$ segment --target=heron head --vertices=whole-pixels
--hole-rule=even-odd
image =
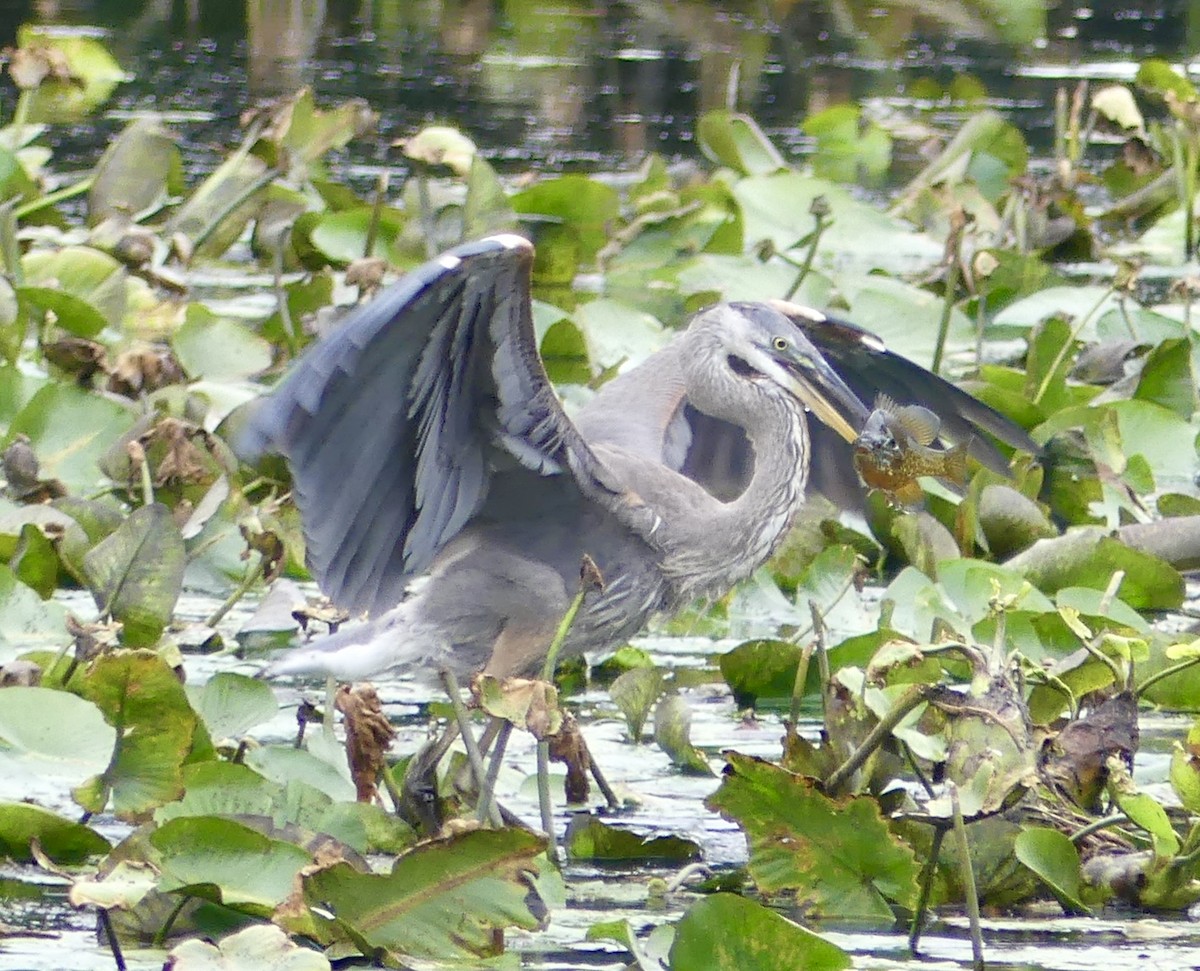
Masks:
[[[786,390],[822,421],[849,442],[854,442],[868,416],[869,410],[792,320],[773,307],[762,303],[739,302],[720,305],[707,312],[706,317],[711,315],[729,366],[742,379],[758,383],[769,382]]]

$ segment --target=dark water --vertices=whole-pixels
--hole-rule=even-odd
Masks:
[[[750,2],[607,2],[600,0],[296,0],[0,0],[0,42],[11,42],[19,22],[98,26],[130,77],[95,123],[61,128],[51,134],[62,167],[90,167],[107,137],[133,114],[158,110],[174,118],[192,168],[208,167],[236,141],[238,115],[260,100],[310,84],[325,103],[361,95],[381,114],[379,139],[365,139],[348,152],[352,171],[392,161],[391,142],[430,122],[450,122],[467,131],[502,170],[628,168],[652,150],[676,159],[696,155],[691,133],[700,112],[732,103],[757,117],[788,155],[802,155],[806,147],[797,127],[806,115],[832,104],[876,98],[883,107],[915,108],[931,121],[950,106],[937,95],[964,73],[980,79],[991,103],[1004,109],[1025,129],[1036,151],[1051,145],[1054,91],[1080,77],[1130,79],[1142,57],[1186,58],[1200,40],[1200,2],[1054,3],[969,0],[927,3],[781,0]],[[11,114],[13,90],[0,89],[0,115]]]

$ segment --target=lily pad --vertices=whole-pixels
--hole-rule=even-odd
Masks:
[[[57,863],[70,864],[81,863],[89,857],[106,853],[110,847],[107,840],[89,827],[28,803],[0,803],[0,857],[22,862],[34,862],[32,846],[36,844],[38,850]]]
[[[726,753],[728,762],[720,788],[706,800],[706,805],[742,826],[750,849],[749,870],[760,890],[769,894],[786,891],[798,902],[825,916],[893,922],[892,902],[908,909],[915,905],[919,867],[913,851],[891,835],[876,800],[867,796],[833,800],[820,792],[813,780],[802,778],[770,763],[734,753]]]
[[[529,880],[537,873],[545,839],[526,830],[479,830],[420,844],[397,858],[389,874],[362,873],[345,862],[304,875],[303,896],[311,905],[334,911],[341,933],[348,933],[362,952],[370,954],[377,948],[391,954],[459,961],[495,953],[497,931],[514,925],[531,931],[541,924],[540,901],[531,891]]]
[[[213,739],[238,738],[250,729],[274,718],[280,710],[271,687],[260,680],[229,672],[219,672],[201,687],[187,686],[187,694],[195,710],[203,720]]]
[[[839,971],[853,966],[850,956],[839,947],[760,904],[735,894],[721,893],[703,899],[694,904],[679,922],[670,952],[670,971],[777,971],[784,968],[802,968],[806,971]]]
[[[164,505],[156,503],[136,510],[118,529],[96,546],[84,557],[83,566],[98,609],[124,624],[122,642],[131,647],[153,646],[172,616],[181,588],[186,555],[182,538],[169,509]]]
[[[251,926],[226,937],[216,944],[198,939],[187,940],[169,951],[167,966],[174,971],[330,971],[330,962],[319,952],[294,944],[281,929],[271,924]]]
[[[125,315],[127,300],[127,281],[125,269],[117,260],[100,250],[79,246],[67,246],[59,249],[34,251],[21,258],[24,283],[16,289],[22,304],[38,313],[53,312],[56,325],[79,337],[95,337],[107,326],[117,327]]]
[[[85,696],[98,707],[117,734],[118,743],[111,748],[111,759],[105,771],[76,790],[75,799],[90,812],[101,812],[112,799],[112,811],[124,819],[135,818],[183,795],[182,764],[194,744],[198,723],[175,672],[156,654],[149,651],[119,651],[99,657],[88,672],[84,686]]]
[[[200,304],[190,304],[187,310],[184,322],[172,336],[171,345],[184,371],[193,379],[236,382],[260,373],[270,367],[272,360],[272,351],[269,343],[244,326],[230,319],[217,316]]]
[[[576,813],[569,824],[566,839],[567,852],[571,859],[604,862],[640,861],[666,861],[680,863],[700,859],[701,848],[695,841],[677,836],[641,836],[629,830],[610,826],[588,813]]]

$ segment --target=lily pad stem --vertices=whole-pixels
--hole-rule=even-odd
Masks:
[[[1200,664],[1200,657],[1193,657],[1156,672],[1148,677],[1135,688],[1137,697],[1141,698],[1145,691],[1160,681]]]
[[[126,971],[127,967],[117,935],[111,921],[111,917],[107,908],[101,906],[98,911],[98,918],[112,954],[117,971]]]
[[[20,220],[32,214],[89,191],[93,184],[93,177],[89,176],[78,181],[36,198],[16,207],[13,211],[16,219]]]
[[[277,238],[272,254],[272,267],[273,283],[278,311],[290,354],[294,355],[298,353],[299,347],[295,325],[292,319],[288,302],[287,293],[283,283],[284,259],[284,242],[287,237],[287,233],[281,233]]]
[[[159,949],[163,948],[173,926],[183,909],[193,899],[186,893],[180,895],[178,902],[169,914],[163,924],[154,935],[152,946]]]
[[[16,217],[11,200],[0,206],[0,255],[3,259],[3,263],[15,286],[21,286],[24,282],[19,249],[16,238]]]
[[[798,724],[800,713],[800,709],[804,693],[810,661],[818,639],[814,637],[802,649],[794,681],[791,699],[790,718],[792,726]]]
[[[817,656],[820,681],[820,695],[822,703],[822,713],[825,724],[829,723],[828,698],[831,673],[825,642],[825,628],[822,614],[815,601],[810,600],[809,604],[812,621],[814,650]]]
[[[971,859],[970,848],[956,785],[948,782],[956,841],[959,852],[962,882],[964,887],[965,905],[970,929],[973,957],[973,968],[977,971],[984,971],[985,966],[980,919],[978,895]]]
[[[548,784],[542,784],[541,780],[548,780],[549,774],[549,739],[541,739],[537,744],[537,751],[536,769],[539,782],[538,789],[539,806],[542,828],[549,840],[547,852],[552,861],[557,862],[557,851],[554,836],[554,820]]]
[[[378,177],[374,201],[365,239],[363,257],[370,258],[374,248],[377,237],[385,198],[389,183],[389,176],[387,172],[382,172]],[[360,297],[363,290],[360,286]]]
[[[1104,829],[1127,822],[1129,818],[1123,813],[1116,813],[1093,821],[1069,834],[1068,839],[1073,843],[1077,843],[1089,836]]]
[[[226,599],[204,622],[207,627],[215,627],[226,615],[229,611],[249,590],[263,574],[266,558],[263,554],[259,554],[256,562],[246,570],[242,580]]]
[[[1032,401],[1033,405],[1038,405],[1046,393],[1052,380],[1073,347],[1076,340],[1083,329],[1098,312],[1103,305],[1115,292],[1111,285],[1104,292],[1097,301],[1078,322],[1071,332],[1068,339],[1063,342],[1050,366],[1047,370]]]
[[[961,271],[960,263],[961,249],[961,233],[958,233],[958,242],[949,258],[944,286],[944,297],[931,366],[932,373],[936,375],[940,373],[951,318],[955,303]]]
[[[825,781],[825,792],[836,792],[866,761],[870,756],[886,739],[900,722],[917,706],[927,700],[931,685],[912,685],[896,702],[888,712],[875,726],[861,744],[840,767],[833,772]]]
[[[935,824],[929,854],[922,871],[918,899],[910,924],[908,943],[910,952],[915,957],[918,953],[918,947],[926,916],[934,877],[941,848],[946,832],[944,825]]]
[[[818,209],[814,214],[817,223],[809,237],[809,244],[798,272],[791,285],[782,298],[786,301],[792,299],[809,273],[811,269],[821,237],[832,222],[822,210]]]
[[[582,585],[561,620],[548,650],[542,671],[542,680],[549,682],[552,681],[557,662],[557,657],[582,604],[587,591],[586,587]]]

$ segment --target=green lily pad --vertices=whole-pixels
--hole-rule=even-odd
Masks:
[[[389,874],[362,873],[345,862],[310,873],[303,877],[304,899],[337,915],[339,934],[348,934],[363,953],[370,954],[377,948],[391,954],[459,961],[495,953],[495,931],[512,926],[533,930],[542,922],[533,908],[540,904],[529,883],[542,864],[537,859],[546,846],[543,838],[526,830],[476,830],[450,838],[422,843],[396,859]]]
[[[22,304],[36,313],[54,312],[56,325],[79,337],[95,337],[107,326],[118,327],[124,318],[127,302],[127,277],[124,267],[115,259],[99,250],[81,246],[68,246],[53,250],[32,251],[22,258],[23,284],[16,289]]]
[[[581,259],[589,264],[608,239],[609,227],[620,217],[620,201],[618,193],[613,187],[593,178],[576,174],[569,174],[554,178],[542,180],[510,197],[509,203],[516,214],[550,217],[574,228],[578,233],[581,246]]]
[[[272,362],[272,349],[269,343],[246,327],[232,320],[217,316],[200,304],[189,304],[184,322],[171,337],[171,346],[185,372],[194,379],[236,382],[258,374],[270,367]]]
[[[28,436],[38,458],[42,477],[60,479],[72,493],[92,492],[102,479],[98,462],[111,446],[134,422],[134,411],[128,406],[68,384],[47,384],[37,391],[11,422],[9,439],[18,432]]]
[[[0,765],[7,779],[33,777],[43,780],[59,780],[75,784],[104,769],[111,759],[117,732],[105,721],[103,713],[91,702],[66,692],[47,688],[15,686],[3,689],[3,703],[0,707]]]
[[[93,111],[105,102],[119,83],[126,79],[126,74],[101,42],[78,31],[51,26],[26,24],[18,30],[18,46],[24,49],[48,48],[62,58],[70,75],[70,79],[55,80],[45,79],[30,92],[25,123],[63,123],[77,120]]]
[[[874,797],[832,799],[821,794],[813,780],[802,778],[768,762],[730,752],[720,788],[705,801],[709,807],[742,826],[750,849],[749,869],[759,889],[768,894],[788,891],[798,902],[827,917],[857,918],[892,923],[892,903],[909,908],[915,906],[919,866],[912,850],[891,835]]]
[[[610,697],[625,717],[630,740],[636,743],[641,740],[643,727],[652,707],[662,693],[666,673],[655,667],[639,667],[629,670],[615,679],[609,690]]]
[[[137,219],[158,209],[171,194],[181,190],[182,164],[180,153],[173,137],[156,118],[138,118],[133,121],[109,144],[93,171],[88,197],[89,222],[93,225],[111,216]]]
[[[119,651],[101,656],[90,668],[84,683],[84,695],[98,707],[117,734],[118,743],[112,747],[108,768],[75,791],[75,799],[90,812],[101,812],[111,800],[113,812],[123,818],[135,818],[183,795],[182,764],[194,743],[199,722],[175,673],[158,654],[148,651]]]
[[[588,813],[577,813],[572,817],[566,837],[567,853],[571,859],[608,862],[633,861],[665,861],[681,863],[699,859],[702,851],[696,841],[676,836],[645,837],[625,829],[610,826]]]
[[[313,861],[309,852],[289,842],[270,838],[233,820],[215,817],[184,817],[165,822],[150,837],[150,842],[160,855],[158,863],[161,873],[159,889],[166,892],[186,891],[190,895],[203,897],[257,916],[266,917],[291,894],[298,872]]]
[[[787,167],[783,158],[752,117],[739,113],[725,110],[713,110],[703,114],[696,124],[696,137],[702,152],[709,158],[744,175],[760,175],[776,172]]]
[[[759,639],[742,643],[722,655],[719,661],[721,673],[731,690],[738,708],[756,707],[764,703],[780,705],[789,703],[795,689],[795,680],[801,656],[801,648],[792,642],[769,639]]]
[[[123,623],[122,641],[129,647],[153,646],[172,616],[181,588],[186,554],[182,538],[169,509],[162,504],[156,503],[138,509],[114,532],[85,555],[83,566],[98,609]]]
[[[32,846],[35,842],[41,852],[57,863],[78,864],[90,857],[106,853],[110,848],[108,841],[89,827],[28,803],[14,803],[0,802],[0,857],[22,862],[34,862]]]
[[[263,681],[230,672],[219,672],[201,687],[186,686],[188,697],[197,713],[203,720],[213,739],[238,738],[250,729],[270,720],[278,714],[279,706],[272,689]]]
[[[794,968],[806,971],[841,971],[852,966],[851,956],[830,942],[758,903],[735,894],[719,893],[694,903],[678,924],[670,952],[670,971],[777,971],[784,968]]]

